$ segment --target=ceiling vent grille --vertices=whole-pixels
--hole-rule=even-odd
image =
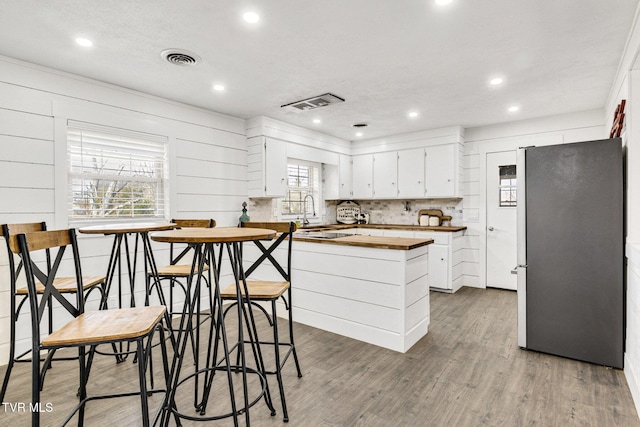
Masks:
[[[322,95],[317,96],[307,99],[294,102],[282,105],[280,107],[288,111],[297,113],[322,107],[333,104],[344,102],[345,100],[342,98],[330,93],[327,93]]]
[[[198,64],[201,60],[199,56],[194,53],[185,50],[175,49],[166,49],[161,52],[161,57],[167,61],[175,65],[184,66],[189,66]]]

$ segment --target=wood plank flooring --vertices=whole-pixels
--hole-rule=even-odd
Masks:
[[[285,366],[284,379],[291,426],[382,426],[640,426],[640,422],[622,371],[538,353],[521,350],[516,343],[516,293],[508,291],[463,288],[454,295],[431,292],[431,322],[429,334],[404,355],[299,324],[295,325],[297,345],[304,376],[298,379],[292,359]],[[57,362],[46,378],[43,401],[53,403],[53,412],[42,414],[42,425],[57,425],[75,402],[77,375],[76,362]],[[86,426],[131,426],[140,424],[138,397],[92,401],[87,405]],[[116,365],[112,358],[101,356],[96,359],[89,392],[108,392],[114,389],[136,390],[138,368],[129,361]],[[251,421],[254,426],[283,426],[275,376],[269,376],[269,382],[278,414],[272,417],[262,401],[250,409]],[[29,365],[20,363],[15,369],[6,398],[7,402],[29,402]],[[0,407],[0,426],[29,426],[29,413],[12,413]],[[192,386],[187,382],[177,404],[188,413],[193,399]],[[226,393],[221,385],[208,413],[224,409]],[[184,421],[183,425],[229,426],[234,424],[229,419],[206,423]],[[160,396],[152,396],[151,407],[158,408]],[[159,357],[154,364],[156,372],[160,370]]]

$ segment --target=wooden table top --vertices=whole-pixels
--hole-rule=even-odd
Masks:
[[[275,230],[259,228],[220,227],[222,228],[189,228],[166,231],[159,231],[150,234],[150,238],[155,241],[170,243],[217,243],[232,242],[249,241],[273,238],[277,234]]]
[[[175,228],[176,224],[168,222],[133,222],[131,223],[118,223],[104,224],[82,227],[78,229],[79,232],[85,234],[116,234],[127,233],[144,232],[166,230],[170,230]]]

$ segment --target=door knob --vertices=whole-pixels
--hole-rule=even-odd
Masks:
[[[488,229],[490,231],[494,231],[494,227],[493,226],[489,226]]]

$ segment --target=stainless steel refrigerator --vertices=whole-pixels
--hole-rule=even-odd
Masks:
[[[624,190],[623,150],[622,141],[619,138],[558,145],[521,148],[518,152],[517,170],[518,212],[518,345],[523,348],[617,368],[623,368],[625,299],[624,274]]]

